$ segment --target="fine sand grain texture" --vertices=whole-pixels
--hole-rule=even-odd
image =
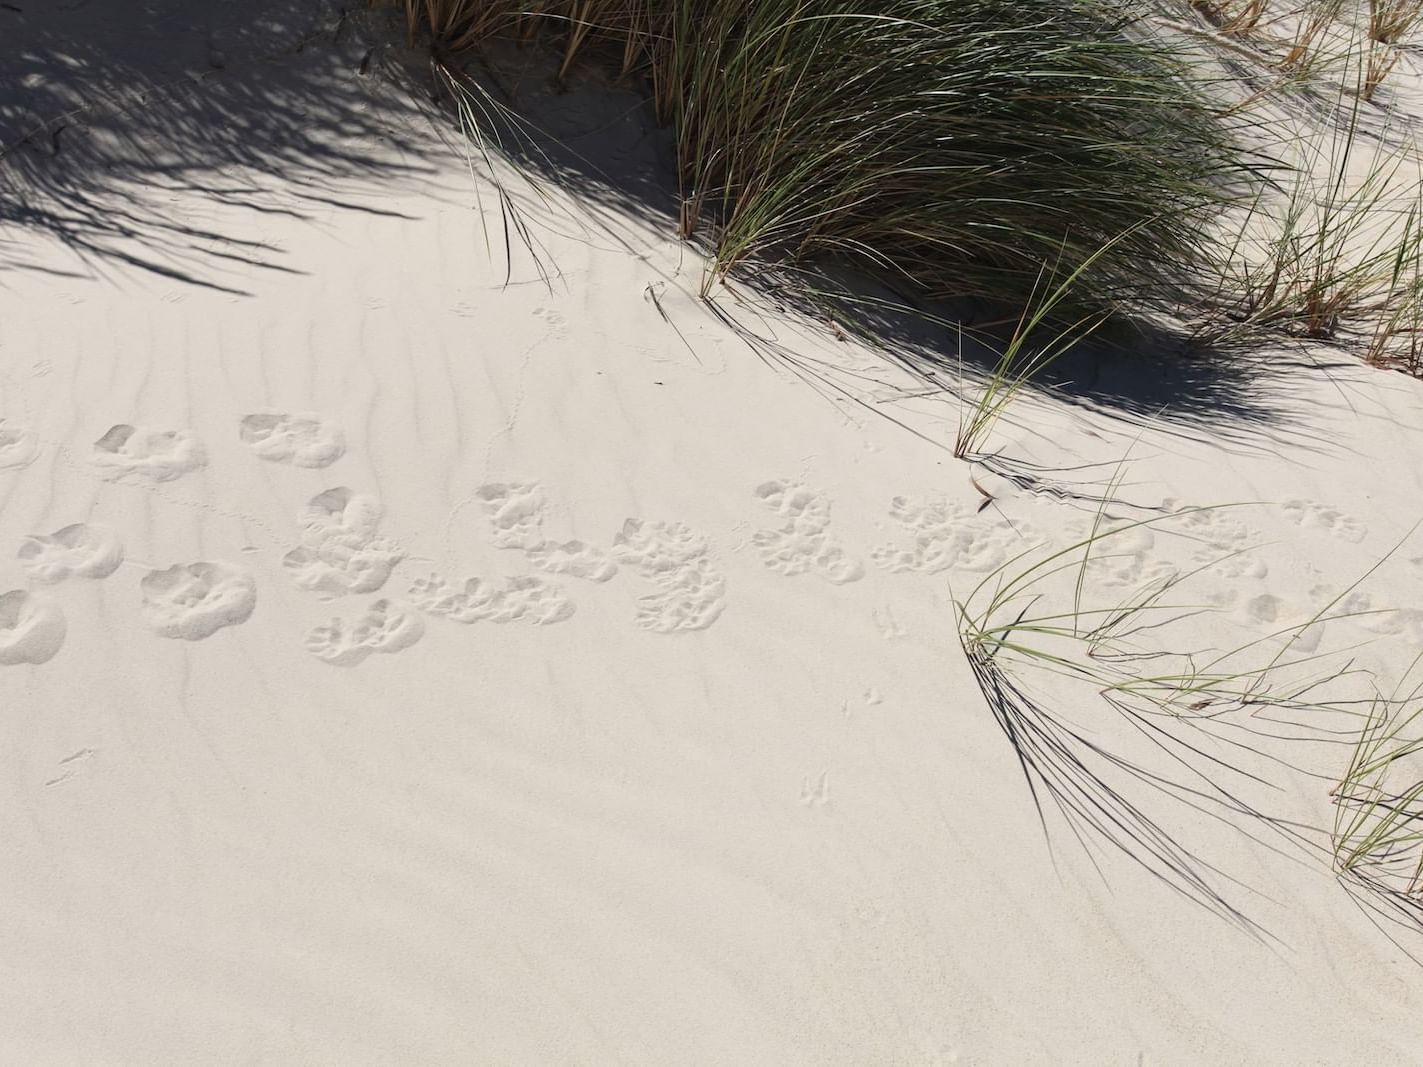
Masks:
[[[994,468],[951,458],[958,409],[864,350],[720,293],[728,312],[800,359],[763,359],[697,299],[701,266],[661,220],[553,192],[525,204],[555,275],[546,283],[520,248],[501,261],[497,198],[451,139],[322,4],[93,3],[0,9],[6,135],[92,105],[1,160],[0,286],[0,1062],[22,1064],[1417,1063],[1423,1022],[1423,944],[1375,921],[1332,876],[1327,840],[1168,800],[1148,786],[1132,798],[1197,857],[1245,923],[1224,918],[1109,847],[1078,840],[1045,798],[1043,816],[961,650],[954,602],[1023,552],[1061,549],[1094,528],[1099,495],[1123,465],[1107,525],[1153,517],[1089,563],[1082,594],[1103,601],[1192,569],[1189,614],[1156,639],[1180,650],[1235,647],[1313,617],[1395,547],[1420,515],[1423,385],[1349,363],[1279,367],[1260,381],[1128,404],[1172,373],[1120,355],[1099,368],[1100,399],[1024,395],[994,434],[995,449],[1082,495],[1027,492]],[[1325,827],[1345,748],[1303,712],[1265,709],[1200,742],[1256,776],[1235,790],[1287,826]],[[1423,541],[1413,540],[1352,592],[1373,614],[1317,622],[1302,637],[1394,684],[1423,645]],[[557,96],[569,134],[629,171],[652,167],[661,148],[627,93]],[[1043,697],[1087,735],[1164,775],[1180,768],[1101,702],[1047,680]]]

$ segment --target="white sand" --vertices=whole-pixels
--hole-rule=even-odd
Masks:
[[[1252,937],[1107,851],[1099,878],[1060,817],[1045,838],[1019,767],[959,651],[952,600],[1037,537],[1059,546],[1082,534],[1094,510],[977,475],[998,501],[981,513],[965,467],[948,454],[958,407],[948,399],[892,401],[911,382],[866,350],[741,313],[856,389],[868,405],[831,397],[757,355],[694,299],[700,269],[689,251],[620,209],[532,208],[560,279],[548,290],[521,256],[506,287],[490,187],[482,188],[493,257],[461,156],[356,67],[360,45],[322,45],[253,76],[289,78],[292,63],[331,64],[369,126],[343,137],[383,167],[270,171],[161,131],[193,111],[125,113],[61,135],[124,161],[126,183],[86,185],[83,196],[203,231],[161,246],[145,221],[83,255],[22,221],[0,230],[12,268],[0,275],[0,1063],[1413,1063],[1423,1045],[1423,974],[1337,883],[1328,856],[1170,804],[1152,810],[1220,870],[1222,891],[1263,931]],[[1026,398],[993,439],[1006,456],[1059,468],[1107,463],[1057,480],[1102,483],[1129,451],[1122,498],[1149,505],[1263,501],[1135,536],[1091,577],[1100,597],[1119,596],[1160,568],[1251,549],[1191,586],[1221,611],[1172,631],[1176,647],[1236,644],[1308,617],[1391,549],[1419,515],[1423,384],[1342,362],[1329,370],[1293,366],[1260,388],[1270,417],[1128,418],[1112,408]],[[1315,637],[1390,681],[1423,646],[1423,540],[1394,555],[1362,589],[1385,614],[1330,622]],[[1301,769],[1250,757],[1280,788],[1250,794],[1285,815],[1328,826],[1328,780],[1348,759],[1343,746],[1262,740],[1255,746]],[[242,40],[204,91],[259,127],[271,103],[242,102]],[[150,26],[171,36],[170,75],[211,44],[200,15]],[[1067,714],[1105,741],[1121,736],[1108,709],[1074,692]],[[28,47],[59,47],[67,15],[30,13]],[[168,186],[155,168],[163,151],[201,164]],[[1106,389],[1137,377],[1125,357],[1101,371]],[[40,183],[67,164],[33,150]],[[117,253],[166,265],[195,280],[157,275]]]

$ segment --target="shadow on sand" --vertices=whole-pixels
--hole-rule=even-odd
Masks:
[[[300,273],[302,266],[260,232],[263,215],[317,222],[335,208],[392,215],[369,191],[380,180],[436,174],[429,152],[430,121],[453,146],[460,138],[452,101],[419,54],[404,48],[395,20],[353,0],[265,0],[250,4],[161,0],[14,0],[0,10],[0,248],[0,276],[25,270],[61,277],[91,277],[112,262],[180,282],[245,296],[244,279],[262,271]],[[615,85],[589,66],[577,72],[573,88],[557,81],[554,64],[537,50],[500,46],[474,58],[466,68],[484,103],[480,119],[505,154],[536,179],[571,191],[595,217],[601,208],[630,213],[671,236],[677,213],[675,145],[654,120],[643,85]],[[1301,388],[1301,369],[1229,354],[1193,352],[1169,330],[1118,324],[1055,362],[1038,385],[1067,401],[1253,449],[1322,447],[1290,429],[1314,389]],[[994,361],[993,343],[967,343],[954,323],[1001,318],[1005,309],[927,307],[866,279],[827,270],[804,274],[748,271],[743,280],[767,310],[781,309],[814,326],[833,318],[925,382],[952,391],[982,379]],[[776,342],[740,322],[743,337],[765,358],[783,358]],[[73,256],[41,255],[36,236],[61,243]]]
[[[0,285],[11,271],[36,271],[59,277],[89,277],[115,262],[179,282],[242,295],[242,279],[256,271],[299,272],[280,249],[263,241],[259,226],[217,222],[231,209],[310,220],[337,207],[386,214],[379,204],[343,199],[340,190],[353,179],[421,172],[394,92],[372,105],[377,80],[367,77],[371,48],[356,20],[336,4],[315,0],[193,4],[184,0],[15,0],[0,7]],[[40,255],[33,236],[44,235],[73,252],[73,257]],[[191,215],[194,201],[211,210]]]

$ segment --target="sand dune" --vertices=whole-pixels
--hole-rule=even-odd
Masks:
[[[476,196],[459,148],[410,111],[401,90],[359,74],[360,44],[321,39],[309,60],[362,117],[345,151],[374,161],[317,184],[319,174],[213,157],[132,210],[185,220],[192,248],[121,257],[125,236],[82,247],[9,217],[0,240],[23,253],[0,277],[0,614],[1,1059],[16,1063],[1410,1063],[1423,1040],[1420,970],[1340,885],[1323,851],[1147,794],[1140,802],[1189,842],[1252,927],[1228,922],[1110,850],[1085,851],[1057,820],[1046,838],[1030,791],[963,658],[952,602],[1024,551],[1050,552],[1084,535],[1097,508],[977,469],[991,507],[950,455],[956,407],[896,395],[914,383],[854,344],[798,331],[749,302],[737,312],[828,375],[876,373],[854,403],[757,354],[695,299],[699,264],[643,218],[553,193],[539,234],[558,273],[546,284],[517,252],[511,275],[484,242],[496,209]],[[1089,593],[1103,597],[1197,567],[1192,596],[1214,611],[1173,623],[1171,647],[1226,647],[1305,621],[1393,548],[1418,516],[1423,386],[1347,365],[1240,398],[1258,417],[1135,414],[1117,405],[1026,397],[999,433],[1002,451],[1059,471],[1090,463],[1100,484],[1128,457],[1117,522],[1158,515],[1088,567]],[[1317,624],[1310,645],[1395,680],[1422,648],[1423,548],[1410,541],[1359,588],[1373,614]],[[1280,714],[1240,758],[1273,784],[1240,789],[1284,820],[1324,824],[1340,748]],[[121,115],[66,134],[143,182],[159,180],[102,135]],[[1151,749],[1087,705],[1074,709],[1093,738]],[[282,37],[227,46],[223,71],[237,79]],[[25,12],[32,43],[54,48],[72,15]],[[165,150],[159,108],[132,128],[155,154]],[[261,110],[214,75],[212,106]],[[1129,389],[1132,367],[1107,364],[1102,387]],[[174,25],[176,66],[203,33]],[[59,153],[44,168],[96,164]]]

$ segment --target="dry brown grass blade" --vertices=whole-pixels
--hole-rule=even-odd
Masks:
[[[1246,35],[1254,31],[1267,10],[1267,0],[1246,0],[1242,3],[1229,4],[1212,2],[1212,0],[1191,0],[1191,6],[1221,33],[1228,36]]]
[[[1371,41],[1386,45],[1400,45],[1423,21],[1423,0],[1369,0],[1369,12],[1366,32]]]

